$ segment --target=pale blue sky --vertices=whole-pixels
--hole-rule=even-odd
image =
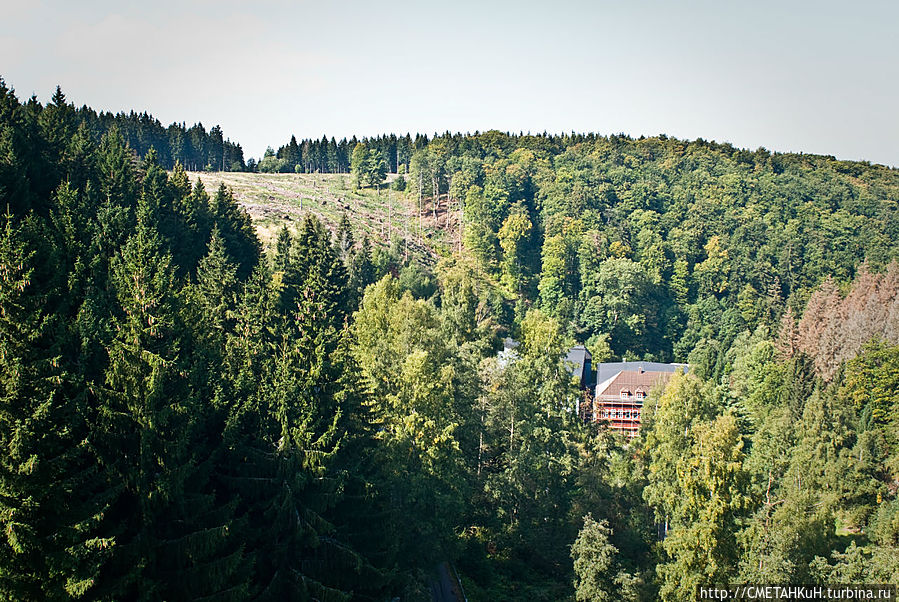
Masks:
[[[682,1],[418,2],[402,0],[383,2],[315,2],[207,0],[157,2],[0,0],[0,74],[22,99],[34,94],[46,102],[58,83],[72,102],[109,110],[147,110],[164,122],[220,124],[228,137],[243,144],[245,155],[259,157],[269,144],[276,147],[290,138],[417,132],[486,130],[657,134],[728,141],[741,147],[820,153],[899,166],[899,1]]]

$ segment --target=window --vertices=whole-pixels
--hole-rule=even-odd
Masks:
[[[641,389],[637,389],[635,393],[635,397],[640,400],[645,399],[646,395],[644,391]]]
[[[620,393],[620,398],[623,399],[629,399],[630,395],[630,391],[626,389],[622,389]]]

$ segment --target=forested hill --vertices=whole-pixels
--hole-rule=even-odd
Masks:
[[[787,305],[799,312],[812,289],[829,276],[846,283],[864,260],[873,271],[883,269],[899,252],[899,170],[882,166],[836,160],[832,157],[739,150],[729,145],[660,137],[636,140],[620,136],[514,136],[491,131],[481,134],[407,138],[388,137],[360,143],[353,151],[356,179],[362,186],[373,166],[399,162],[408,201],[419,214],[432,217],[431,225],[446,228],[449,241],[462,240],[467,253],[517,309],[519,319],[527,307],[536,306],[560,320],[569,334],[602,354],[681,361],[711,345],[724,347],[744,328],[775,324]],[[278,150],[289,168],[298,147],[303,158],[310,141]],[[508,312],[502,320],[511,324],[517,317]]]
[[[0,77],[0,95],[4,119],[16,118],[24,127],[18,138],[7,140],[11,147],[5,150],[19,157],[28,152],[40,131],[45,132],[51,121],[57,129],[53,135],[66,136],[52,141],[55,146],[68,145],[73,137],[98,143],[105,134],[114,127],[138,157],[143,157],[151,148],[155,150],[159,163],[167,169],[173,168],[176,162],[188,169],[203,170],[243,171],[246,167],[241,145],[225,138],[221,126],[214,126],[208,132],[200,122],[189,127],[184,123],[175,123],[165,126],[157,119],[146,112],[119,112],[97,111],[85,105],[79,108],[68,102],[59,86],[45,108],[34,96],[22,105],[22,110],[15,112],[10,99],[13,92]]]
[[[447,561],[471,600],[688,600],[700,585],[732,583],[899,583],[899,173],[893,169],[814,156],[749,152],[701,141],[584,136],[512,136],[494,132],[420,140],[383,192],[388,160],[370,140],[354,145],[345,176],[280,175],[314,185],[356,187],[330,231],[310,210],[294,216],[265,249],[249,216],[226,185],[210,191],[179,162],[168,171],[157,149],[139,155],[115,126],[96,139],[60,93],[45,107],[0,86],[0,600],[423,600]],[[596,361],[614,358],[687,359],[691,369],[648,393],[638,437],[626,441],[592,416],[590,391],[580,390],[560,358],[575,341],[586,342]],[[383,202],[403,206],[403,228],[359,227],[361,220],[384,218]],[[407,248],[429,238],[439,261],[417,262]],[[513,362],[496,358],[506,335],[520,341]],[[262,163],[280,165],[274,151]]]

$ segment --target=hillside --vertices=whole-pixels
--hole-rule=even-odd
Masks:
[[[442,208],[434,219],[430,206],[423,207],[422,222],[422,238],[418,237],[418,213],[417,200],[388,188],[397,176],[392,173],[380,191],[372,189],[352,190],[349,174],[321,174],[222,172],[188,172],[192,182],[201,179],[207,191],[212,193],[222,184],[232,189],[236,199],[249,213],[264,245],[268,246],[284,224],[295,233],[304,216],[310,213],[320,219],[331,231],[335,230],[345,211],[359,239],[367,233],[373,245],[387,245],[390,239],[397,240],[399,244],[408,243],[409,254],[430,265],[441,252],[447,251],[457,236],[457,218]]]
[[[701,583],[897,583],[899,571],[899,170],[827,157],[740,150],[729,145],[667,138],[513,136],[496,132],[422,140],[404,165],[410,185],[403,194],[385,187],[353,192],[349,175],[169,172],[155,151],[141,157],[113,127],[95,145],[72,105],[20,102],[0,89],[0,286],[0,530],[0,599],[425,600],[435,567],[447,561],[471,600],[687,600]],[[559,358],[577,342],[591,350],[592,361],[689,362],[690,371],[647,393],[636,438],[624,439],[605,421]],[[358,181],[381,181],[387,161],[360,142],[350,163]],[[519,341],[514,362],[498,362],[496,352],[507,334]],[[283,223],[296,233],[270,242]],[[464,232],[455,219],[464,198]],[[365,232],[388,253],[364,244]]]

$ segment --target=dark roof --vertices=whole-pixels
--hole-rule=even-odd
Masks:
[[[569,372],[580,376],[584,376],[585,363],[592,361],[592,356],[588,350],[582,345],[578,345],[569,350],[565,358],[565,365]]]

